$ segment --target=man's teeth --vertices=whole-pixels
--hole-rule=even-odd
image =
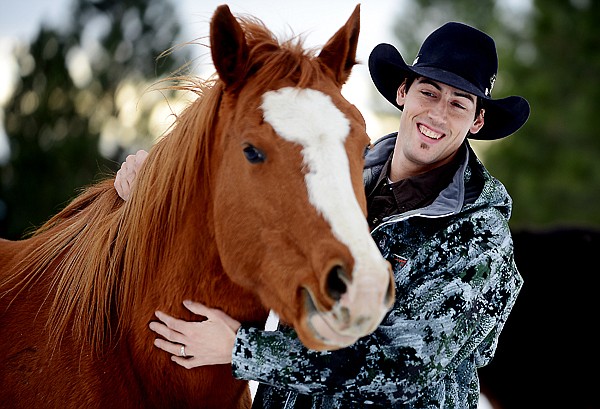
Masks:
[[[419,124],[419,129],[421,133],[422,133],[428,137],[434,139],[438,139],[442,137],[443,135],[444,134],[437,133],[430,129],[424,126],[420,125]]]

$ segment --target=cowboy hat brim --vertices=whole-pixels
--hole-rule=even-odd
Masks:
[[[520,96],[512,96],[500,99],[493,99],[487,96],[467,80],[455,74],[436,67],[415,65],[411,66],[407,65],[396,48],[389,44],[379,44],[374,49],[369,58],[369,69],[372,80],[378,90],[388,101],[400,110],[404,107],[398,105],[396,101],[397,90],[406,77],[410,75],[423,76],[443,83],[470,93],[481,98],[485,111],[485,118],[484,125],[478,133],[468,135],[469,139],[488,140],[494,140],[508,136],[516,131],[527,121],[530,111],[529,102]]]

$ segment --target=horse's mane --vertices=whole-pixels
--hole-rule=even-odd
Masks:
[[[131,307],[140,301],[162,258],[172,256],[164,250],[177,248],[175,241],[185,222],[182,216],[193,203],[195,212],[203,211],[193,199],[211,191],[208,176],[209,156],[215,143],[215,127],[225,85],[218,79],[203,82],[191,77],[184,77],[172,88],[194,92],[199,96],[176,120],[172,131],[154,146],[138,176],[130,200],[123,202],[117,195],[111,178],[88,187],[67,206],[38,229],[30,239],[31,251],[23,257],[12,274],[0,280],[0,297],[16,296],[28,287],[49,279],[51,288],[46,298],[51,302],[47,324],[52,342],[57,346],[67,330],[72,327],[73,335],[90,343],[97,352],[117,335],[131,317]],[[275,80],[290,79],[301,87],[322,74],[322,69],[310,50],[304,50],[300,36],[280,43],[261,21],[248,16],[238,19],[246,34],[252,65],[247,68],[257,93],[272,87]]]
[[[136,292],[144,289],[145,276],[152,274],[162,253],[161,248],[174,239],[177,230],[181,228],[181,215],[196,190],[206,190],[208,178],[198,177],[207,173],[201,169],[207,166],[213,126],[218,110],[222,88],[219,82],[194,82],[190,77],[188,85],[176,87],[180,89],[184,87],[200,95],[177,119],[172,131],[154,146],[138,176],[131,199],[125,202],[118,197],[111,178],[88,187],[61,211],[39,228],[29,240],[31,251],[22,258],[11,275],[0,280],[0,297],[17,295],[27,287],[47,278],[55,294],[48,293],[50,305],[47,327],[50,332],[50,339],[58,344],[73,319],[73,336],[85,338],[98,351],[112,335],[115,319],[120,327],[127,320],[137,297]]]

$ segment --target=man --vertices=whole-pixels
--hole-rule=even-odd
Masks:
[[[379,44],[369,58],[369,68],[375,86],[387,100],[403,111],[398,132],[382,137],[367,154],[364,174],[368,206],[368,219],[374,239],[394,270],[397,295],[395,305],[377,330],[348,348],[331,352],[310,351],[303,347],[291,328],[269,331],[244,326],[221,312],[190,301],[183,302],[192,311],[209,319],[202,322],[185,322],[159,312],[150,328],[162,336],[154,344],[172,354],[175,362],[187,368],[211,364],[231,364],[235,377],[261,382],[253,407],[272,408],[344,408],[367,407],[402,408],[477,408],[479,393],[477,368],[487,364],[493,356],[500,333],[522,285],[522,280],[514,264],[512,241],[508,224],[512,202],[503,185],[489,174],[469,146],[468,138],[490,140],[509,136],[524,124],[530,112],[526,99],[515,96],[494,100],[491,95],[497,71],[497,56],[494,41],[483,32],[459,23],[448,23],[436,30],[425,40],[413,65],[407,65],[393,45]],[[127,191],[135,173],[125,165],[115,183],[117,189]]]

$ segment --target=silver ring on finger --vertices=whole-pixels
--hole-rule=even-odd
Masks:
[[[187,356],[185,350],[185,345],[181,345],[180,350],[180,356],[184,358],[188,357]]]

